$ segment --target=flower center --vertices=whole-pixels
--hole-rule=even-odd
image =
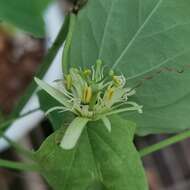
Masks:
[[[130,96],[133,96],[136,92],[129,87],[128,87],[126,82],[127,80],[124,75],[115,75],[114,71],[110,71],[109,74],[105,72],[105,70],[100,59],[99,59],[94,67],[83,70],[81,69],[72,68],[69,70],[69,74],[65,75],[64,79],[55,82],[55,88],[52,88],[58,92],[59,92],[59,99],[54,91],[50,92],[50,87],[46,88],[42,83],[40,86],[55,98],[60,100],[60,94],[61,96],[61,102],[63,106],[58,108],[62,111],[68,111],[72,112],[76,115],[81,117],[85,117],[91,120],[97,120],[103,116],[105,116],[117,113],[128,111],[137,111],[142,114],[142,107],[134,102],[128,100]],[[49,111],[53,111],[57,108],[53,108]]]

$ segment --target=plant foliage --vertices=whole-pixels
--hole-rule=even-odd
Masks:
[[[189,93],[190,89],[187,85],[190,80],[190,70],[188,70],[190,57],[190,39],[189,35],[190,31],[190,12],[189,10],[190,2],[186,0],[111,0],[89,0],[84,9],[79,12],[75,29],[70,55],[70,65],[74,66],[86,67],[94,64],[97,58],[100,58],[107,67],[114,68],[126,75],[130,84],[134,86],[145,77],[153,75],[161,69],[166,67],[170,67],[178,69],[183,69],[186,71],[180,74],[175,72],[163,72],[151,80],[144,82],[143,86],[137,89],[136,101],[144,106],[144,115],[124,113],[124,118],[132,120],[137,123],[137,132],[140,134],[171,132],[177,132],[189,128],[189,116],[190,108],[188,105],[190,101]]]
[[[34,36],[41,37],[45,34],[43,17],[42,16],[44,8],[46,7],[50,0],[7,0],[0,0],[0,20],[8,22],[16,26],[21,29],[34,35]]]
[[[112,190],[123,190],[124,187],[127,190],[147,190],[148,188],[144,172],[139,155],[132,142],[135,129],[134,123],[127,121],[115,116],[111,119],[112,125],[112,132],[108,133],[106,129],[102,126],[102,122],[93,122],[89,123],[75,148],[71,150],[63,150],[59,145],[61,139],[65,130],[65,127],[57,131],[46,140],[36,154],[36,159],[41,168],[41,172],[52,186],[56,190],[86,190],[95,188],[96,185],[103,189]]]

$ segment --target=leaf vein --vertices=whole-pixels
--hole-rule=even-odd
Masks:
[[[112,67],[113,70],[119,63],[128,51],[133,44],[134,42],[137,38],[146,25],[148,23],[152,16],[157,10],[160,6],[163,1],[164,0],[159,0],[158,2],[153,9],[150,14],[149,14],[144,22],[134,35],[132,39],[130,41],[126,47],[122,52],[121,54],[116,61]]]
[[[115,154],[119,159],[122,163],[123,161],[121,157],[117,152],[118,151],[114,150],[114,148],[110,146],[107,142],[105,142],[101,136],[94,130],[93,129],[93,133],[106,145],[107,145],[107,148],[108,146],[110,150],[115,153]]]
[[[146,74],[151,72],[159,68],[165,64],[166,64],[170,61],[172,61],[181,56],[189,52],[190,50],[190,49],[185,50],[187,49],[184,50],[173,56],[166,59],[160,63],[153,67],[151,67],[151,68],[137,74],[127,78],[129,79],[127,80],[131,80],[139,77]]]
[[[140,40],[153,37],[156,35],[157,35],[161,34],[170,30],[172,30],[176,29],[176,28],[181,26],[190,25],[190,22],[184,22],[186,23],[182,23],[174,24],[171,26],[164,29],[160,31],[156,32],[146,35],[143,36],[139,38]]]
[[[111,15],[113,9],[116,7],[114,6],[115,4],[118,0],[112,0],[111,8],[110,9],[109,13],[107,17],[107,20],[105,24],[105,28],[103,34],[102,41],[101,42],[99,54],[99,58],[101,58],[102,54],[105,41],[107,29],[108,29],[108,26],[110,22],[109,22],[111,18],[112,13]]]

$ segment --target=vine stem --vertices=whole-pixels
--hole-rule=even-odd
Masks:
[[[19,163],[21,162],[10,161],[2,159],[0,159],[0,167],[2,167],[16,170],[27,171],[31,171],[29,172],[34,171],[38,171],[40,170],[38,165],[34,163],[33,164]]]
[[[72,38],[75,26],[76,20],[76,15],[72,13],[70,13],[69,18],[69,26],[68,33],[67,35],[65,44],[63,52],[62,61],[62,67],[63,73],[68,73],[68,67],[69,57],[68,59],[71,44],[72,40]]]
[[[22,147],[18,144],[14,142],[6,136],[4,134],[4,129],[6,129],[6,127],[14,122],[15,120],[20,119],[30,114],[34,113],[39,110],[41,109],[37,108],[35,109],[30,111],[19,116],[20,117],[9,119],[11,120],[6,120],[4,123],[0,124],[0,137],[1,137],[8,143],[13,147],[14,147],[17,152],[30,159],[31,160],[33,160],[33,152],[26,149]],[[1,160],[0,162],[0,167],[1,165]]]
[[[155,152],[167,147],[174,144],[179,142],[188,138],[190,138],[190,131],[186,131],[179,134],[175,135],[174,136],[160,142],[150,146],[146,147],[143,149],[139,151],[140,156],[143,157]]]
[[[33,113],[35,113],[35,112],[40,110],[40,108],[36,108],[36,109],[31,110],[26,113],[23,114],[18,116],[19,117],[16,117],[9,119],[6,120],[0,124],[0,134],[1,132],[1,131],[6,129],[8,125],[12,124],[12,123],[18,119],[20,119],[24,117]]]
[[[3,134],[2,133],[2,138],[8,143],[9,143],[10,146],[14,148],[15,151],[25,157],[30,160],[34,160],[34,152],[30,150],[28,150],[23,147],[17,143],[13,141]]]
[[[68,30],[69,20],[68,16],[66,16],[65,19],[64,23],[61,28],[59,33],[51,48],[49,49],[47,54],[37,73],[36,72],[36,77],[42,79],[52,62],[57,54],[58,51],[64,42],[66,38]],[[25,93],[26,94],[21,97],[13,111],[10,116],[10,118],[18,117],[20,112],[23,108],[32,95],[36,89],[37,87],[37,85],[33,80],[27,89],[26,89]]]

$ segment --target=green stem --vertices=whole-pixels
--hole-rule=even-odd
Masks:
[[[29,172],[34,171],[39,171],[39,168],[37,164],[30,164],[22,163],[13,161],[3,160],[5,159],[0,159],[0,167],[12,169],[16,170],[27,171],[31,171]]]
[[[39,110],[41,109],[37,108],[35,109],[30,111],[26,113],[14,118],[8,119],[5,121],[0,123],[0,133],[6,129],[7,127],[8,126],[18,119],[20,119],[26,116]]]
[[[143,157],[155,152],[167,147],[174,144],[179,142],[188,138],[190,138],[190,131],[185,131],[185,132],[175,135],[174,136],[160,142],[153,145],[147,147],[139,151],[141,157]]]
[[[69,60],[68,56],[69,58],[69,53],[72,40],[72,38],[75,26],[76,20],[76,15],[72,13],[69,16],[69,28],[68,33],[65,44],[63,52],[62,61],[62,67],[63,73],[68,73],[68,64]]]
[[[34,160],[34,152],[26,149],[25,148],[21,146],[17,143],[13,141],[4,135],[2,135],[2,138],[10,144],[10,146],[12,146],[16,152],[31,160]]]
[[[65,19],[65,21],[56,39],[52,46],[49,50],[46,56],[37,73],[36,72],[36,77],[42,79],[52,62],[57,54],[58,51],[62,45],[66,38],[68,30],[68,27],[69,21],[67,16]],[[36,89],[37,88],[37,84],[33,81],[32,82],[27,89],[25,93],[18,102],[17,105],[13,111],[10,117],[10,118],[14,117],[18,117],[19,114]]]

